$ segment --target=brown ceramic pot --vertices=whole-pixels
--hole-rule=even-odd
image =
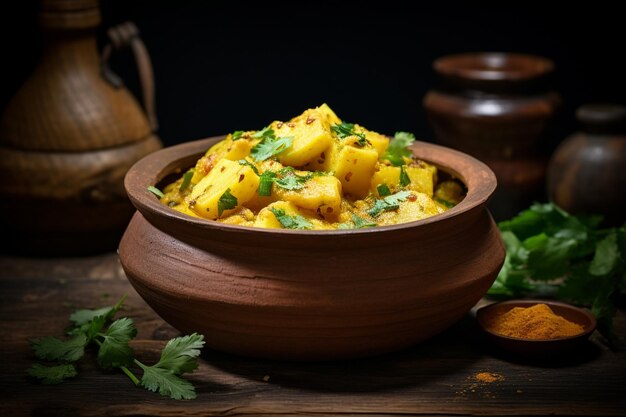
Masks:
[[[579,108],[576,114],[584,129],[566,138],[555,151],[550,161],[548,173],[548,192],[551,200],[570,213],[579,214],[600,214],[604,216],[606,225],[621,226],[626,220],[626,106],[611,104],[588,104]]]
[[[515,215],[535,200],[543,200],[547,159],[540,148],[540,141],[560,102],[559,96],[549,89],[548,77],[553,70],[553,63],[545,58],[531,55],[506,53],[466,53],[438,58],[433,65],[440,81],[438,86],[427,93],[423,103],[434,131],[439,142],[475,156],[492,168],[497,177],[499,186],[490,206],[497,220]]]
[[[193,218],[164,206],[146,188],[188,168],[221,136],[163,149],[143,158],[129,170],[124,185],[137,210],[122,239],[118,253],[129,280],[137,291],[156,312],[180,331],[204,333],[209,347],[238,354],[278,359],[313,360],[361,357],[395,350],[415,344],[442,331],[465,315],[490,287],[503,262],[505,251],[499,232],[485,205],[497,186],[495,176],[487,166],[468,155],[433,144],[417,143],[413,149],[417,156],[460,178],[468,188],[468,195],[459,205],[440,215],[414,222],[390,226],[357,230],[307,231],[249,228]]]

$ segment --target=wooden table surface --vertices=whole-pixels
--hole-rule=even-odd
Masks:
[[[34,360],[27,339],[47,335],[62,335],[70,313],[76,308],[93,308],[112,304],[124,294],[129,294],[123,315],[134,318],[139,334],[133,345],[137,357],[146,363],[156,359],[165,341],[180,334],[155,314],[136,293],[127,281],[115,253],[79,259],[38,259],[0,257],[0,356],[2,363],[0,378],[0,416],[52,416],[295,415],[461,415],[626,415],[626,352],[608,349],[598,335],[594,334],[587,346],[575,356],[548,363],[528,363],[504,357],[485,344],[471,313],[443,334],[408,350],[373,358],[342,362],[294,363],[245,358],[204,349],[199,369],[188,377],[196,387],[198,398],[190,401],[175,401],[135,387],[122,373],[99,371],[91,354],[82,359],[77,378],[55,386],[38,385],[24,373]],[[500,374],[504,379],[492,383],[480,382],[474,377],[480,371]],[[626,315],[620,310],[616,319],[616,331],[623,338],[626,334]]]

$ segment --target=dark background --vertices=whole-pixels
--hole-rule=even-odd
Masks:
[[[513,2],[515,7],[493,2],[466,3],[456,2],[374,2],[376,6],[362,4],[337,6],[330,2],[280,4],[202,1],[122,1],[102,0],[103,23],[99,33],[102,42],[106,27],[129,20],[136,23],[152,57],[156,80],[157,108],[160,124],[159,134],[167,145],[242,129],[259,129],[274,119],[287,119],[308,108],[327,102],[343,119],[360,123],[373,130],[390,134],[398,130],[413,131],[421,140],[434,141],[421,104],[422,97],[436,82],[431,66],[434,59],[445,54],[467,51],[512,51],[539,54],[554,60],[556,67],[552,86],[563,96],[563,107],[544,146],[552,147],[577,128],[573,110],[581,104],[593,101],[626,102],[624,53],[624,19],[622,14],[604,2],[547,2],[539,3]],[[6,7],[2,13],[1,37],[3,77],[0,102],[2,108],[36,64],[41,48],[41,38],[37,28],[37,2],[23,1]],[[130,52],[123,52],[113,59],[112,66],[125,80],[130,89],[138,93],[138,82]]]

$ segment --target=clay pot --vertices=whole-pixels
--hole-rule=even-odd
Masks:
[[[566,138],[555,151],[550,161],[548,173],[548,192],[551,200],[567,211],[574,214],[600,214],[604,216],[606,225],[621,226],[626,220],[626,106],[612,104],[589,104],[578,108],[576,115],[584,129]]]
[[[548,124],[560,103],[559,95],[549,89],[548,77],[553,70],[553,64],[550,60],[532,55],[505,53],[468,53],[446,56],[435,60],[433,67],[439,78],[439,85],[426,94],[423,103],[437,139],[441,143],[468,153],[486,163],[495,173],[498,180],[498,189],[489,206],[497,219],[509,218],[525,208],[535,200],[543,200],[547,158],[540,148],[540,143]]]
[[[162,147],[161,142],[153,133],[156,128],[152,71],[149,57],[134,25],[127,23],[109,30],[110,43],[105,46],[102,56],[97,51],[96,30],[101,20],[97,0],[41,0],[39,18],[44,37],[44,50],[39,64],[8,104],[0,121],[0,222],[0,226],[9,238],[2,241],[5,251],[31,255],[79,255],[115,249],[134,210],[124,191],[123,178],[129,167],[141,157]],[[113,49],[132,47],[137,61],[144,94],[143,109],[106,64]]]
[[[400,349],[422,341],[444,330],[467,313],[491,286],[503,262],[505,251],[499,232],[485,205],[497,186],[495,176],[487,166],[468,155],[433,144],[417,143],[413,149],[417,156],[460,178],[468,188],[468,195],[459,205],[440,215],[414,222],[390,226],[356,230],[306,231],[254,228],[231,225],[190,217],[164,206],[146,188],[188,168],[213,144],[222,137],[188,143],[160,150],[142,159],[130,169],[125,180],[126,191],[137,210],[123,237],[119,249],[120,260],[129,280],[137,291],[160,316],[183,333],[200,332],[206,336],[207,344],[212,348],[238,354],[277,359],[315,360],[361,357]]]

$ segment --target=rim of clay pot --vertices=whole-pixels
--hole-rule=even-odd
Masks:
[[[449,55],[436,59],[433,64],[435,71],[445,77],[462,80],[497,82],[498,81],[529,81],[545,76],[554,70],[554,63],[547,58],[535,55],[518,53],[498,52],[474,52]]]
[[[189,216],[163,205],[146,187],[157,184],[169,175],[182,172],[195,165],[197,159],[205,153],[212,145],[226,136],[217,136],[160,149],[142,158],[130,168],[125,177],[125,188],[132,203],[145,218],[156,227],[177,237],[190,238],[196,242],[203,239],[217,239],[224,234],[252,234],[257,237],[265,236],[285,244],[295,241],[288,238],[295,236],[299,240],[320,239],[325,241],[329,238],[353,236],[379,236],[380,234],[411,229],[417,226],[443,222],[473,211],[482,210],[496,189],[497,181],[494,173],[487,165],[471,156],[453,149],[429,143],[416,141],[412,147],[413,153],[419,158],[434,165],[462,181],[467,188],[467,195],[459,204],[443,213],[416,221],[372,228],[332,230],[303,230],[269,229],[227,224]],[[173,229],[165,230],[165,225],[179,225],[183,231],[178,232]]]

